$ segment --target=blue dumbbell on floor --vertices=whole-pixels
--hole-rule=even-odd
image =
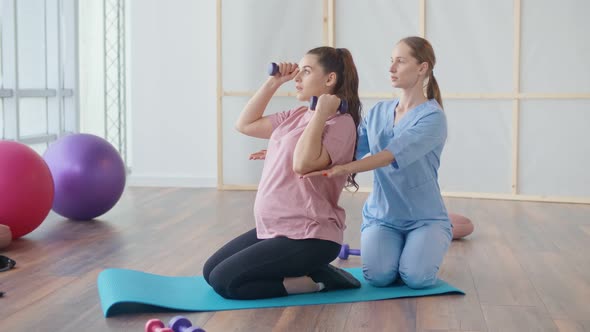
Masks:
[[[341,248],[340,252],[338,256],[340,259],[347,260],[349,255],[361,256],[359,255],[361,255],[360,250],[361,249],[350,249],[349,245],[347,244],[343,244],[341,247]]]

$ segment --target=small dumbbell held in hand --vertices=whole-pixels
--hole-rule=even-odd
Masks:
[[[206,331],[198,327],[192,325],[191,321],[186,318],[182,316],[176,316],[171,319],[169,323],[169,327],[175,332],[204,332]]]
[[[340,113],[346,113],[348,109],[348,104],[345,99],[341,99],[340,106],[339,104],[338,111]],[[315,110],[316,106],[317,106],[318,98],[317,96],[312,96],[310,99],[310,105],[309,109],[311,110]]]
[[[294,63],[284,63],[278,64],[273,62],[269,64],[267,68],[267,72],[269,76],[275,76],[280,73],[281,75],[278,76],[287,76],[292,74],[297,71],[298,71],[298,64]],[[282,65],[282,70],[281,68]]]
[[[273,62],[269,64],[267,70],[269,76],[273,76],[279,72],[279,65]]]
[[[166,327],[164,323],[161,320],[157,319],[152,319],[148,320],[145,326],[145,332],[174,332],[173,329]]]
[[[340,252],[338,256],[340,259],[347,260],[349,255],[361,256],[359,255],[361,255],[360,250],[361,249],[350,249],[349,245],[347,244],[343,244],[341,247],[341,248]]]

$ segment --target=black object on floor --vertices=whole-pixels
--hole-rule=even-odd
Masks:
[[[13,260],[3,255],[0,255],[0,272],[7,271],[13,268],[16,264],[17,263]]]

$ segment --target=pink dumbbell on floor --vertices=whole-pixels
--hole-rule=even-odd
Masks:
[[[338,256],[340,259],[347,260],[349,255],[361,256],[359,255],[361,255],[360,250],[361,249],[350,249],[349,245],[347,244],[343,244],[341,247],[341,248],[340,252]]]
[[[174,332],[174,330],[165,326],[165,325],[161,320],[157,319],[152,319],[148,320],[145,326],[145,332]]]

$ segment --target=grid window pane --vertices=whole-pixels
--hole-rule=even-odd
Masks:
[[[21,137],[43,135],[48,132],[47,123],[47,113],[46,98],[28,98],[19,100],[19,129]]]

